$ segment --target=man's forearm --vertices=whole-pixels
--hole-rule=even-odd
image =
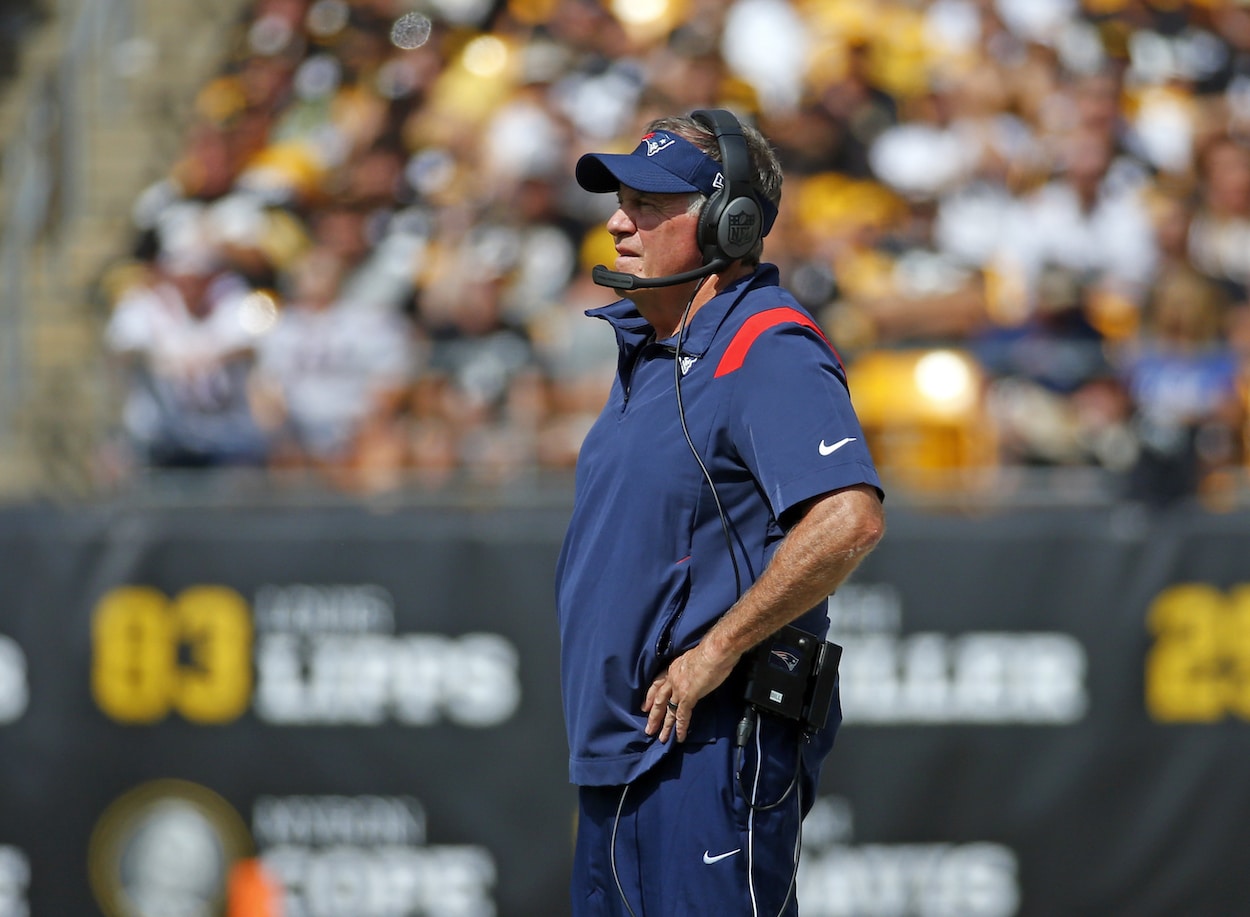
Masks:
[[[751,587],[704,637],[705,650],[715,658],[733,661],[834,592],[884,535],[884,514],[875,489],[862,485],[817,498],[783,540],[767,568]]]
[[[685,740],[696,704],[726,680],[744,653],[824,599],[851,573],[884,534],[884,515],[875,489],[860,485],[815,499],[787,535],[760,577],[708,632],[699,644],[677,658],[651,683],[641,709],[649,716],[645,731],[665,742],[674,731],[679,741]]]

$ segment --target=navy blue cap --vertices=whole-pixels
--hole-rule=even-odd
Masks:
[[[645,135],[631,154],[587,153],[578,160],[575,170],[576,180],[583,189],[597,193],[616,192],[621,185],[646,193],[689,193],[698,192],[710,197],[725,184],[720,164],[689,141],[669,131],[655,131]],[[756,192],[764,218],[764,232],[769,230],[776,215],[776,207]]]
[[[723,183],[720,164],[697,148],[694,144],[670,132],[656,131],[645,135],[631,154],[587,153],[579,159],[575,171],[576,180],[586,190],[598,193],[617,191],[622,184],[639,191],[653,193],[684,193],[699,192],[710,197]]]

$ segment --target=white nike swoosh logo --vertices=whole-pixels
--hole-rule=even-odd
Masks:
[[[826,445],[823,438],[819,445],[819,451],[822,456],[827,456],[841,448],[847,444],[856,440],[856,437],[847,437],[831,445]]]
[[[714,856],[710,854],[710,851],[705,851],[703,858],[703,863],[710,865],[718,862],[741,852],[741,847],[734,850]]]

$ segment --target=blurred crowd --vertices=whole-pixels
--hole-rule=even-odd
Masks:
[[[1107,469],[1143,498],[1161,501],[1220,486],[1246,464],[1250,332],[1250,3],[1230,0],[322,0],[256,0],[237,27],[229,64],[199,92],[180,159],[134,202],[134,253],[101,280],[109,305],[107,343],[126,373],[123,466],[172,468],[238,465],[309,471],[342,488],[376,489],[461,476],[498,481],[537,468],[570,468],[616,368],[612,335],[582,312],[613,297],[589,282],[589,268],[614,256],[603,222],[614,202],[578,189],[572,164],[586,150],[631,150],[648,119],[715,104],[754,121],[774,143],[786,173],[781,214],[764,250],[850,363],[853,397],[855,360],[874,351],[948,348],[968,356],[977,370],[977,423],[993,431],[995,464]]]

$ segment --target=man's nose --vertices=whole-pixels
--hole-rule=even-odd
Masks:
[[[606,227],[611,234],[616,235],[627,235],[633,232],[634,225],[632,221],[622,208],[618,207],[607,220]]]

